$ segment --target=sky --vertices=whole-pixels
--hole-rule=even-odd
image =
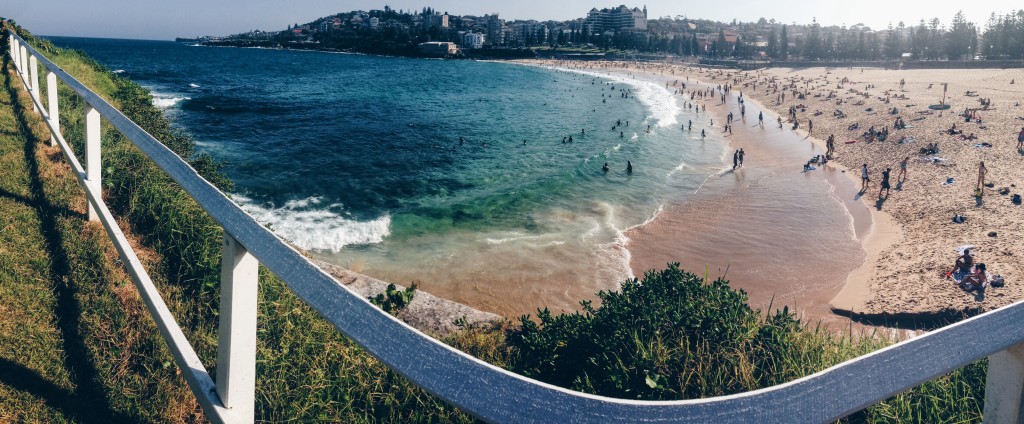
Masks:
[[[207,35],[226,35],[253,30],[282,30],[289,24],[310,22],[320,17],[353,10],[383,9],[386,4],[395,9],[421,9],[427,6],[456,15],[498,13],[505,19],[566,20],[583,17],[593,7],[613,7],[624,2],[594,3],[602,0],[517,0],[513,1],[463,0],[188,0],[0,0],[0,16],[13,19],[33,33],[43,35],[141,39],[169,39]],[[810,1],[806,0],[734,0],[730,2],[665,0],[632,0],[628,7],[647,7],[650,18],[682,16],[728,22],[734,20],[755,21],[762,17],[785,23],[808,24],[814,19],[822,25],[851,25],[862,23],[878,30],[902,21],[909,26],[936,17],[947,24],[958,10],[963,9],[967,19],[982,28],[992,12],[1000,14],[1023,8],[1024,4],[1007,0],[978,0],[967,2],[944,0],[919,1],[881,0]]]

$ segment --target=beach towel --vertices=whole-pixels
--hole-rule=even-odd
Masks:
[[[969,249],[973,250],[977,247],[973,245],[960,245],[962,246],[957,246],[955,249],[958,255],[963,255],[966,250]]]
[[[947,159],[937,156],[928,156],[921,158],[921,162],[932,163],[938,165],[950,165],[950,163]]]
[[[959,269],[951,273],[947,273],[948,277],[954,280],[958,285],[962,283],[964,278],[972,274],[969,272],[963,271]]]

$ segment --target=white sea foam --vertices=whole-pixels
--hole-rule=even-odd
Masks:
[[[500,245],[512,242],[521,242],[532,241],[537,242],[560,237],[558,234],[550,234],[528,235],[517,232],[512,232],[507,234],[507,237],[494,238],[490,237],[485,238],[486,242],[491,245]],[[564,244],[564,241],[560,240],[552,240],[539,246],[559,245]]]
[[[683,162],[684,163],[681,163],[673,169],[666,174],[666,178],[670,178],[676,174],[684,170],[685,169],[690,167],[687,163]]]
[[[598,78],[631,86],[632,96],[636,98],[648,108],[651,115],[646,119],[655,119],[657,127],[669,127],[678,124],[677,117],[682,111],[671,91],[661,85],[653,82],[639,80],[621,75],[547,66],[539,66],[543,68],[559,71],[565,71]]]
[[[391,217],[386,215],[370,221],[357,221],[346,218],[339,213],[341,204],[324,205],[322,197],[313,197],[288,201],[281,208],[257,202],[245,196],[233,195],[233,200],[260,223],[266,225],[276,234],[303,249],[337,252],[349,245],[381,243],[390,233]]]
[[[827,178],[822,179],[826,185],[829,196],[843,211],[846,219],[847,227],[847,233],[855,243],[860,243],[861,241],[857,235],[855,221],[852,212],[842,199],[841,199],[837,193],[837,187]]]
[[[192,83],[190,83],[189,86],[191,88],[200,88],[200,85]]]
[[[153,99],[152,102],[155,107],[162,110],[168,109],[176,106],[183,101],[192,99],[189,97],[181,96],[153,91],[152,94]]]
[[[120,74],[125,72],[126,71],[122,69],[118,69],[113,71],[112,72],[116,74]]]

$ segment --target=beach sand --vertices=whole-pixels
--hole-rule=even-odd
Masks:
[[[1022,298],[1022,265],[1024,209],[1010,202],[1011,195],[1024,193],[1024,153],[1016,149],[1017,134],[1024,126],[1024,108],[1015,103],[1024,100],[1024,70],[907,70],[810,68],[806,69],[772,69],[746,75],[736,88],[785,114],[789,107],[804,104],[796,116],[806,129],[807,119],[814,119],[813,137],[821,139],[836,134],[836,162],[855,170],[867,162],[873,181],[862,200],[892,216],[892,225],[876,225],[876,233],[889,233],[867,243],[868,259],[863,268],[852,274],[845,290],[832,302],[836,309],[877,316],[938,317],[985,311],[1007,305]],[[989,288],[983,297],[964,292],[943,276],[957,258],[956,246],[974,245],[976,261],[986,263],[990,274],[1001,274],[1008,281],[1005,288]],[[777,92],[760,82],[755,90],[751,82],[767,80],[795,84],[806,98],[794,100],[791,88],[784,103],[775,103]],[[978,206],[974,195],[980,162],[984,160],[993,188],[985,188],[982,205]],[[865,143],[858,136],[872,126],[879,128],[889,125],[891,133],[885,142]],[[892,167],[893,190],[887,198],[877,199],[881,172],[885,167]],[[979,112],[983,123],[967,122],[960,114],[967,108],[981,108],[980,99],[991,99],[992,106]],[[942,165],[926,160],[918,151],[929,143],[939,143]],[[902,185],[895,184],[900,160],[909,156],[908,177]],[[977,140],[962,140],[943,132],[954,124],[966,134],[976,133]],[[949,83],[945,102],[952,107],[940,113],[927,108],[943,99],[943,83]],[[893,124],[898,115],[913,128],[893,131]],[[951,221],[957,213],[968,219],[960,225]],[[842,104],[827,98],[830,92],[842,100]],[[837,109],[847,115],[843,119],[832,115]],[[996,190],[1009,187],[1009,195],[1000,195]],[[851,123],[859,123],[859,130],[848,130]],[[981,143],[990,143],[993,147],[975,147]],[[954,184],[941,185],[951,176]],[[860,140],[852,145],[844,142],[852,139]],[[897,142],[911,137],[913,142]]]
[[[746,102],[743,115],[735,98],[729,98],[724,104],[717,98],[696,99],[692,103],[703,108],[698,114],[685,107],[681,123],[693,122],[693,132],[680,128],[681,149],[721,149],[727,154],[722,158],[721,171],[711,174],[695,193],[681,193],[677,200],[666,203],[654,219],[625,231],[633,273],[639,277],[648,270],[664,268],[667,263],[680,262],[684,269],[713,279],[719,277],[729,280],[731,286],[747,291],[751,306],[763,310],[787,307],[807,321],[847,326],[850,319],[832,314],[828,303],[843,287],[849,274],[864,262],[865,253],[860,242],[872,229],[870,213],[863,203],[854,199],[857,188],[839,168],[830,166],[811,172],[802,172],[802,164],[812,156],[826,153],[824,147],[801,135],[778,129],[774,123],[758,126],[757,117],[762,108],[753,102]],[[696,72],[687,80],[679,68],[674,76],[668,68],[647,65],[625,67],[623,63],[569,63],[541,62],[547,66],[582,70],[668,85],[666,95],[676,91],[679,102],[690,102],[677,93],[685,82],[688,90],[714,88],[707,77]],[[740,148],[746,152],[745,164],[732,169],[732,152]],[[735,118],[731,133],[725,133],[723,125],[730,110]],[[701,130],[707,131],[707,139],[693,140]]]
[[[804,296],[782,296],[783,305],[801,298],[810,317],[830,321],[822,309],[876,323],[899,321],[941,321],[1005,306],[1022,298],[1024,209],[1010,202],[1010,195],[1024,193],[1024,152],[1016,149],[1017,134],[1024,125],[1024,108],[1015,102],[1024,101],[1024,70],[895,70],[848,68],[769,69],[748,72],[669,65],[600,62],[580,65],[608,71],[642,74],[668,82],[683,78],[715,86],[726,83],[732,86],[727,103],[719,106],[719,99],[706,99],[708,110],[719,116],[738,109],[737,95],[745,95],[749,123],[751,107],[767,107],[765,127],[795,134],[821,148],[830,133],[836,136],[836,158],[823,168],[844,174],[859,189],[860,165],[867,162],[872,183],[864,193],[841,191],[844,202],[860,202],[872,212],[869,227],[856,229],[864,252],[860,265],[847,273],[840,286],[769,287],[781,294],[813,290]],[[728,215],[725,203],[703,202],[677,208],[677,213],[663,213],[647,227],[631,231],[631,250],[649,234],[659,234],[661,238],[692,238],[713,229],[714,221]],[[1006,288],[988,288],[983,296],[965,292],[944,276],[958,255],[957,246],[974,245],[976,262],[986,262],[990,274],[1001,274],[1006,280]],[[817,274],[824,280],[834,279],[835,267],[829,260],[799,265],[800,272]],[[980,160],[985,162],[992,188],[985,188],[980,207],[974,196]],[[668,256],[634,253],[634,271],[639,273]],[[869,143],[858,138],[870,127],[890,127],[887,141]],[[965,122],[962,111],[982,107],[980,99],[991,99],[991,106],[979,112],[983,123]],[[887,197],[878,197],[881,171],[891,167],[892,190]],[[755,295],[764,288],[749,280],[733,285],[749,290],[752,304],[764,302]],[[730,143],[754,147],[762,136],[753,132],[738,137]],[[940,163],[919,153],[921,147],[938,142]],[[978,139],[964,141],[943,132],[955,123],[964,135],[976,134]],[[949,83],[945,101],[951,108],[941,112],[927,108],[943,99],[943,83]],[[899,161],[910,156],[907,179],[898,183]],[[788,108],[797,107],[798,131],[790,130]],[[892,124],[899,115],[911,128],[894,130]],[[677,216],[697,216],[697,232],[689,230],[694,219],[680,220]],[[953,215],[965,215],[966,223],[953,223]],[[781,115],[787,123],[779,130],[775,120]],[[806,161],[806,154],[792,158],[797,164]],[[807,135],[808,120],[813,120],[813,133]],[[1009,195],[1001,195],[996,190],[1008,187]],[[857,131],[847,129],[852,123],[860,123]],[[562,63],[547,62],[556,66],[575,66]],[[951,176],[955,183],[942,185]],[[784,90],[785,102],[777,101]],[[975,147],[988,142],[993,147]],[[858,207],[849,208],[856,216]],[[839,109],[844,116],[833,115]]]

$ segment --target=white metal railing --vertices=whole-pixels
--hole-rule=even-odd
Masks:
[[[581,393],[539,382],[490,365],[433,339],[380,310],[344,286],[254,220],[168,148],[11,32],[9,53],[37,111],[51,130],[51,142],[61,147],[88,199],[90,220],[99,220],[105,227],[170,348],[176,362],[207,415],[214,422],[252,422],[254,417],[257,269],[259,262],[283,280],[290,289],[343,333],[394,370],[431,393],[483,420],[494,422],[544,421],[549,422],[601,421],[606,422],[822,422],[834,420],[982,358],[990,357],[984,415],[991,422],[1019,422],[1024,379],[1024,301],[989,312],[846,362],[792,382],[750,392],[706,399],[674,401],[643,401],[616,399]],[[189,193],[225,230],[216,385],[197,357],[101,198],[100,116],[131,141]],[[57,103],[57,78],[83,98],[85,105],[86,169],[82,167],[60,132]],[[48,109],[43,108],[40,98],[37,67],[40,62],[47,71]]]

